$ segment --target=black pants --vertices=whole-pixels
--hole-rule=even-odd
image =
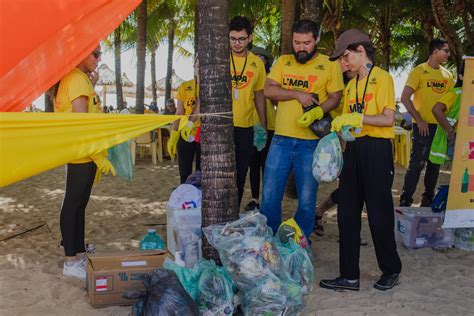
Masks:
[[[394,174],[392,151],[391,143],[389,139],[366,137],[357,138],[354,142],[347,142],[346,149],[344,153],[344,165],[340,177],[338,196],[338,223],[340,238],[339,248],[340,262],[340,276],[350,279],[359,279],[360,236],[361,226],[361,212],[365,201],[371,234],[379,267],[383,273],[401,273],[401,262],[397,252],[394,233],[394,209],[391,191]]]
[[[76,254],[85,252],[84,232],[85,230],[85,210],[89,200],[97,168],[94,162],[79,164],[67,164],[67,170],[66,187],[65,194],[61,210],[60,221],[60,225],[64,248],[66,256],[75,256]]]
[[[192,170],[194,158],[196,157],[195,170],[201,170],[200,159],[201,151],[200,147],[200,143],[194,142],[188,142],[184,140],[180,137],[178,141],[177,147],[178,155],[178,159],[180,178],[180,183],[183,184],[186,180],[189,175],[193,172]]]
[[[234,135],[235,153],[236,167],[237,183],[238,195],[239,207],[241,202],[244,190],[245,180],[254,148],[253,143],[253,127],[246,128],[234,127]]]
[[[426,170],[424,180],[424,187],[425,185],[423,196],[429,200],[432,200],[434,196],[436,185],[439,173],[440,165],[432,163],[428,160],[431,146],[437,126],[436,124],[429,124],[429,136],[420,136],[417,124],[413,124],[413,131],[412,140],[413,144],[410,159],[409,166],[404,179],[404,184],[400,200],[409,204],[413,203],[413,198],[412,198],[417,186],[421,172],[426,164]]]
[[[260,179],[262,174],[262,178],[265,167],[265,163],[266,159],[273,135],[274,135],[274,131],[269,130],[267,133],[267,139],[265,147],[261,151],[257,151],[256,147],[253,147],[254,149],[250,163],[250,181],[252,198],[257,200],[259,199]]]

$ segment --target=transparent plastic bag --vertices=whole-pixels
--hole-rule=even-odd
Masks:
[[[342,169],[343,163],[343,157],[341,145],[337,133],[333,132],[320,140],[313,154],[312,172],[313,176],[317,182],[331,182],[337,179]]]
[[[108,158],[112,164],[116,171],[116,174],[121,177],[128,181],[133,181],[133,166],[131,152],[129,145],[130,141],[127,141],[120,144],[114,146],[108,149]]]
[[[266,224],[266,217],[258,213],[253,213],[238,220],[230,223],[211,225],[202,229],[209,242],[218,252],[223,265],[231,276],[237,287],[241,290],[248,290],[254,287],[256,282],[270,276],[276,278],[280,274],[281,260],[279,253],[274,244],[271,230]]]
[[[233,301],[235,286],[232,280],[223,267],[217,267],[214,261],[201,260],[196,267],[201,271],[197,287],[198,285],[198,302],[200,315],[207,316],[217,316],[232,315],[234,310]]]
[[[257,124],[253,126],[253,133],[254,137],[253,140],[253,144],[257,149],[257,151],[262,151],[265,146],[266,146],[267,138],[267,133],[265,129],[261,124],[262,123],[257,123]]]
[[[236,304],[240,304],[245,315],[258,316],[263,316],[270,315],[274,316],[281,315],[297,315],[304,307],[302,300],[301,287],[296,283],[289,281],[283,281],[277,278],[271,277],[267,277],[257,284],[250,290],[245,292],[239,292],[236,298]]]

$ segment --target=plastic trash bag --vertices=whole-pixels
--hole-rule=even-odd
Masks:
[[[186,291],[192,298],[192,299],[196,301],[198,297],[198,282],[200,277],[201,271],[197,265],[192,268],[187,268],[179,265],[168,258],[166,258],[163,265],[165,269],[173,270],[176,274],[179,280]]]
[[[197,267],[201,272],[197,287],[198,285],[198,303],[200,315],[207,316],[219,316],[232,315],[234,310],[233,301],[235,286],[232,280],[223,267],[217,267],[214,261],[201,260],[198,264]]]
[[[157,316],[180,315],[198,315],[198,310],[191,296],[186,291],[181,284],[175,272],[164,268],[160,268],[149,273],[145,274],[143,282],[146,289],[146,293],[138,292],[128,292],[123,295],[129,298],[141,298],[139,302],[133,307],[134,314],[142,316]],[[140,310],[140,305],[143,308]]]
[[[310,246],[308,240],[294,218],[291,218],[281,223],[275,236],[277,240],[283,243],[287,243],[289,239],[293,239],[297,244],[306,249],[311,253]]]
[[[267,138],[267,132],[261,123],[257,123],[257,124],[253,126],[253,136],[254,134],[253,140],[253,144],[257,149],[257,151],[262,151],[265,146],[266,146]]]
[[[343,163],[343,155],[341,145],[337,134],[333,132],[321,139],[318,144],[313,154],[312,172],[313,176],[317,182],[331,182],[337,179],[342,169]]]
[[[297,315],[303,308],[301,289],[299,285],[293,282],[283,281],[277,278],[267,277],[249,291],[237,293],[236,303],[241,305],[244,315],[259,316],[263,316],[270,315],[274,316],[281,315]]]
[[[202,229],[209,242],[218,252],[223,265],[229,273],[239,290],[248,290],[254,288],[256,283],[270,276],[276,278],[280,273],[281,263],[281,259],[277,249],[273,242],[273,238],[271,230],[266,223],[266,217],[258,213],[252,213],[236,221],[225,224],[221,224],[211,225]]]
[[[133,181],[133,166],[131,152],[129,145],[130,141],[127,141],[120,144],[114,146],[108,149],[108,158],[112,164],[116,171],[116,174],[121,177],[128,181]]]

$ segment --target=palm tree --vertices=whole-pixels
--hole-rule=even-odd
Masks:
[[[114,32],[114,49],[115,69],[115,73],[116,95],[116,102],[118,110],[123,110],[123,96],[121,72],[121,52],[122,48],[121,37],[121,24]]]
[[[280,48],[280,54],[287,54],[293,52],[292,43],[292,27],[295,21],[296,17],[296,8],[297,0],[281,0],[280,8],[281,14],[281,25]]]
[[[221,222],[238,219],[238,207],[236,183],[235,160],[233,140],[232,105],[231,96],[231,83],[229,61],[228,19],[228,0],[197,0],[197,50],[200,67],[199,71],[200,81],[200,101],[201,111],[204,116],[201,118],[202,174],[202,226],[205,227],[209,225]],[[219,260],[216,252],[204,237],[203,244],[203,254],[205,258]],[[210,115],[214,113],[228,113],[226,117]]]
[[[145,59],[146,55],[147,24],[147,0],[142,0],[142,1],[136,10],[137,10],[137,40],[136,38],[137,46],[137,89],[136,96],[135,113],[140,114],[144,114],[145,71],[145,67],[146,63]]]
[[[301,8],[300,19],[307,19],[318,23],[322,22],[321,21],[323,6],[323,2],[325,1],[319,0],[302,0],[301,3]]]

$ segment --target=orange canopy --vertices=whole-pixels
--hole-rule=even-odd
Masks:
[[[35,99],[58,81],[70,70],[77,65],[97,46],[99,42],[114,30],[133,10],[142,0],[0,0],[0,112],[22,111]]]

